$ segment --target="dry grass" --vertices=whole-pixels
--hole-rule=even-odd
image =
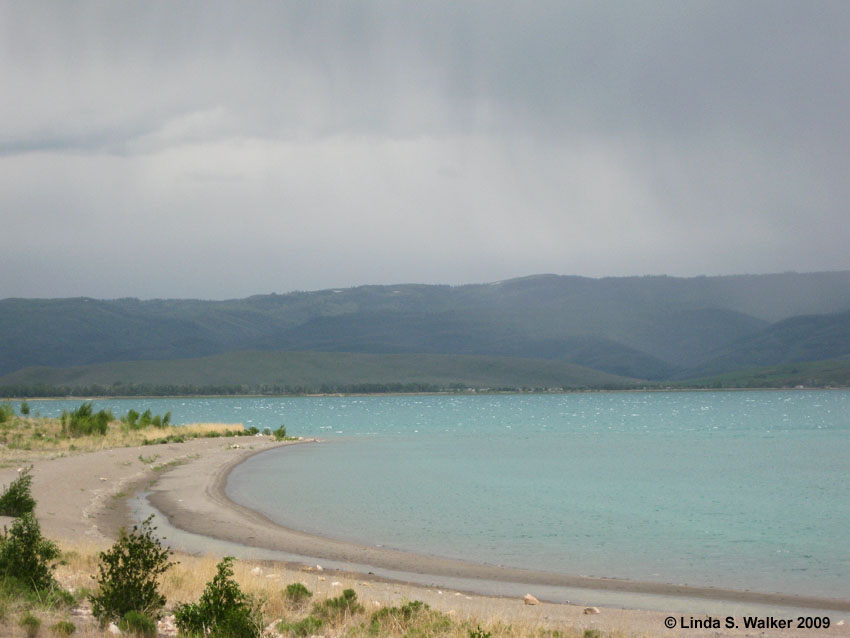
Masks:
[[[219,434],[245,432],[243,424],[207,423],[160,427],[149,426],[143,429],[132,429],[118,420],[109,423],[107,432],[103,435],[97,434],[71,437],[64,433],[60,419],[16,417],[0,425],[0,467],[7,467],[14,463],[118,447],[128,447],[144,445],[146,441],[153,441],[169,437],[198,438]]]
[[[417,592],[402,585],[382,583],[369,583],[328,573],[296,571],[277,564],[235,561],[234,576],[243,591],[261,601],[266,624],[270,627],[282,620],[292,624],[308,616],[315,603],[340,596],[344,589],[354,589],[364,610],[353,614],[343,613],[319,629],[317,635],[329,637],[372,638],[378,636],[394,638],[413,637],[469,638],[475,636],[498,638],[617,638],[626,634],[586,631],[569,626],[505,618],[501,611],[501,601],[493,599],[472,611],[462,608],[460,597],[451,599],[442,609],[413,606],[413,613],[403,614],[399,608],[414,599]],[[41,619],[41,636],[53,636],[49,628],[62,620],[74,622],[76,629],[73,637],[111,637],[107,629],[101,629],[90,619],[82,618],[69,608],[46,608],[6,600],[0,620],[0,636],[23,637],[28,634],[17,624],[27,611]],[[196,601],[216,572],[217,558],[175,555],[176,564],[161,579],[161,590],[167,596],[166,616],[178,602]],[[85,595],[96,586],[93,576],[97,573],[98,548],[90,543],[62,543],[63,563],[56,568],[57,580],[82,601],[77,604],[86,607]],[[314,594],[308,601],[300,603],[289,601],[285,595],[285,586],[299,581]],[[283,636],[295,635],[284,630]],[[382,609],[391,609],[375,616]]]

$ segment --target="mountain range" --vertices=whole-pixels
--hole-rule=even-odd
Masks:
[[[670,383],[786,364],[834,360],[850,362],[850,271],[682,278],[663,276],[604,278],[540,275],[484,284],[455,286],[406,284],[262,295],[223,301],[175,299],[2,299],[0,307],[0,386],[56,385],[157,383],[283,385],[309,388],[367,383],[418,383],[483,385],[595,387],[647,382]],[[487,369],[500,369],[501,375],[484,374]]]

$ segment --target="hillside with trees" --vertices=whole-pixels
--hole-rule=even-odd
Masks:
[[[541,275],[492,283],[457,286],[405,284],[263,295],[225,301],[115,299],[0,299],[0,373],[3,386],[29,384],[63,385],[61,370],[103,364],[157,362],[161,383],[168,386],[165,362],[193,360],[198,369],[210,371],[189,385],[244,385],[244,379],[212,372],[216,366],[197,363],[213,356],[240,353],[321,353],[385,355],[435,355],[447,372],[428,377],[409,367],[402,377],[394,376],[390,356],[381,359],[385,372],[374,375],[375,367],[364,366],[374,382],[480,384],[598,386],[617,378],[661,383],[774,365],[838,359],[850,353],[850,272],[682,278],[658,276],[595,279],[569,276]],[[470,368],[463,368],[466,378],[454,377],[459,356],[501,358],[517,372],[489,380]],[[545,361],[581,367],[584,379],[532,374],[529,360],[536,371],[546,369]],[[148,377],[140,372],[123,380],[120,366],[97,367],[98,384],[111,385]],[[293,361],[282,385],[268,377],[257,382],[285,386],[305,371],[302,358]],[[350,378],[325,372],[317,385],[348,385]]]

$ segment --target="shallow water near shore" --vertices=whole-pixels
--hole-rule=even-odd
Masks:
[[[284,422],[292,434],[323,437],[328,443],[317,446],[297,446],[256,455],[232,471],[228,487],[230,497],[288,527],[360,542],[486,563],[584,575],[850,599],[850,505],[845,482],[850,473],[850,391],[794,392],[706,392],[528,395],[114,400],[96,403],[120,414],[131,408],[173,413],[175,421],[232,421],[273,428]],[[29,402],[37,410],[62,409],[61,402]]]

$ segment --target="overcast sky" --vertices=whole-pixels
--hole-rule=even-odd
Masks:
[[[314,2],[13,2],[0,2],[0,296],[186,297],[217,298],[377,283],[470,283],[541,273],[605,276],[636,274],[700,275],[850,269],[850,2],[712,1],[631,2]]]

